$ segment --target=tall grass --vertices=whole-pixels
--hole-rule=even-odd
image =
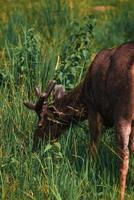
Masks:
[[[115,135],[113,130],[106,130],[103,135],[99,145],[96,160],[93,160],[88,149],[90,139],[87,122],[81,123],[76,127],[71,126],[58,140],[52,143],[46,141],[40,152],[32,153],[32,140],[36,119],[35,115],[24,108],[23,101],[29,98],[35,100],[33,92],[34,84],[38,85],[44,90],[48,80],[55,76],[59,82],[64,83],[68,89],[76,85],[76,81],[81,79],[96,51],[101,48],[115,45],[133,38],[133,21],[132,4],[130,0],[125,3],[118,1],[110,1],[110,5],[116,6],[115,10],[105,11],[94,11],[95,5],[100,5],[100,1],[85,0],[76,2],[71,0],[63,1],[59,0],[55,1],[42,0],[38,1],[19,1],[13,0],[8,8],[8,12],[5,15],[6,3],[0,3],[2,12],[1,16],[0,29],[0,98],[0,195],[0,199],[5,200],[34,199],[38,200],[42,199],[57,200],[99,200],[116,200],[118,195],[118,183],[119,179],[118,168],[119,158],[116,149],[116,142]],[[130,200],[134,199],[133,172],[134,160],[131,156],[130,167],[127,183],[126,199]],[[74,77],[73,72],[77,74],[78,80],[67,78],[68,74]],[[75,65],[73,56],[82,56]],[[90,21],[86,21],[89,15],[95,16]],[[57,66],[59,71],[55,74],[55,66]],[[93,29],[87,30],[86,27],[91,27],[92,23]],[[58,77],[62,71],[62,80]],[[105,0],[101,5],[108,5]],[[75,48],[79,42],[80,48]],[[78,25],[74,26],[74,22]]]
[[[110,47],[119,45],[120,44],[129,41],[134,40],[134,29],[133,22],[134,14],[132,10],[134,9],[134,4],[131,2],[133,1],[120,1],[119,5],[114,4],[114,7],[110,8],[112,9],[107,11],[106,12],[105,14],[100,16],[102,20],[98,21],[97,20],[97,25],[95,29],[94,30],[94,34],[97,44],[98,47],[105,48],[108,46]],[[102,19],[105,18],[105,20]]]

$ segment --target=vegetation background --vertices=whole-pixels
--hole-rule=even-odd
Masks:
[[[119,158],[116,152],[116,138],[113,129],[105,130],[101,139],[96,160],[93,161],[88,151],[89,137],[89,132],[87,122],[81,123],[76,127],[71,127],[58,140],[52,143],[47,142],[42,148],[40,152],[34,153],[31,152],[33,132],[36,121],[35,115],[24,108],[23,101],[27,99],[35,100],[34,93],[34,85],[39,85],[44,90],[49,79],[55,78],[58,83],[62,83],[69,90],[79,83],[83,77],[93,58],[98,51],[103,48],[116,46],[120,44],[134,39],[134,5],[132,0],[73,0],[1,0],[0,3],[0,199],[5,200],[44,200],[117,200],[118,192],[118,182],[119,180],[118,167]],[[126,192],[126,200],[130,200],[134,199],[134,158],[131,156]]]

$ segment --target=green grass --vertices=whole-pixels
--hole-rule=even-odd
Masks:
[[[119,179],[119,158],[116,149],[116,138],[113,130],[105,130],[99,145],[96,160],[93,160],[88,149],[90,140],[87,122],[81,123],[76,127],[70,127],[57,141],[51,144],[47,142],[43,145],[41,151],[36,153],[32,153],[32,141],[34,128],[37,120],[34,113],[27,110],[23,105],[23,101],[29,99],[35,100],[34,93],[34,86],[38,85],[44,90],[48,80],[54,77],[60,82],[60,77],[61,71],[59,67],[59,74],[55,72],[55,66],[62,67],[62,81],[68,89],[76,85],[76,81],[69,79],[70,75],[77,74],[79,80],[82,78],[89,64],[97,51],[105,47],[111,47],[123,42],[134,39],[133,32],[133,6],[132,1],[116,1],[112,0],[108,1],[96,1],[89,0],[79,1],[68,0],[64,1],[60,0],[54,1],[47,0],[21,1],[15,0],[9,3],[9,1],[0,2],[0,10],[1,8],[0,21],[0,199],[5,200],[27,200],[31,199],[38,200],[91,200],[117,200]],[[130,166],[127,181],[126,200],[134,200],[134,174],[133,170],[134,164],[134,159],[131,155]],[[92,16],[93,31],[90,36],[86,34],[86,30],[84,24],[86,24],[85,17]],[[116,9],[103,11],[95,11],[94,7],[98,5],[112,5]],[[80,34],[85,35],[90,45],[89,49],[85,46],[83,38]],[[76,36],[78,33],[81,46],[74,50],[74,46],[79,43]],[[72,63],[76,61],[78,55],[80,58],[76,64]],[[72,26],[73,22],[77,23],[76,27]],[[71,87],[66,83],[72,83]],[[65,83],[64,79],[69,81]],[[85,47],[87,54],[85,53]]]

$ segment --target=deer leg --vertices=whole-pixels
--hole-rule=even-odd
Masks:
[[[97,150],[97,145],[101,132],[102,127],[102,123],[101,118],[99,113],[95,112],[92,111],[91,113],[91,110],[88,116],[88,119],[90,132],[90,136],[91,140],[90,145],[90,150],[93,156],[96,154]]]
[[[131,129],[130,139],[129,144],[129,148],[132,153],[134,153],[134,126],[132,126]]]
[[[119,153],[121,161],[120,166],[120,199],[123,200],[124,200],[125,191],[126,183],[126,179],[128,171],[129,163],[129,151],[128,146],[129,142],[129,138],[131,130],[131,123],[130,123],[126,120],[119,120],[115,125],[117,135],[118,139],[118,143]]]

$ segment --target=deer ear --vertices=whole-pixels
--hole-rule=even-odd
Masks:
[[[55,85],[54,89],[53,90],[53,96],[54,100],[57,99],[58,99],[62,98],[65,94],[65,89],[63,85]]]

